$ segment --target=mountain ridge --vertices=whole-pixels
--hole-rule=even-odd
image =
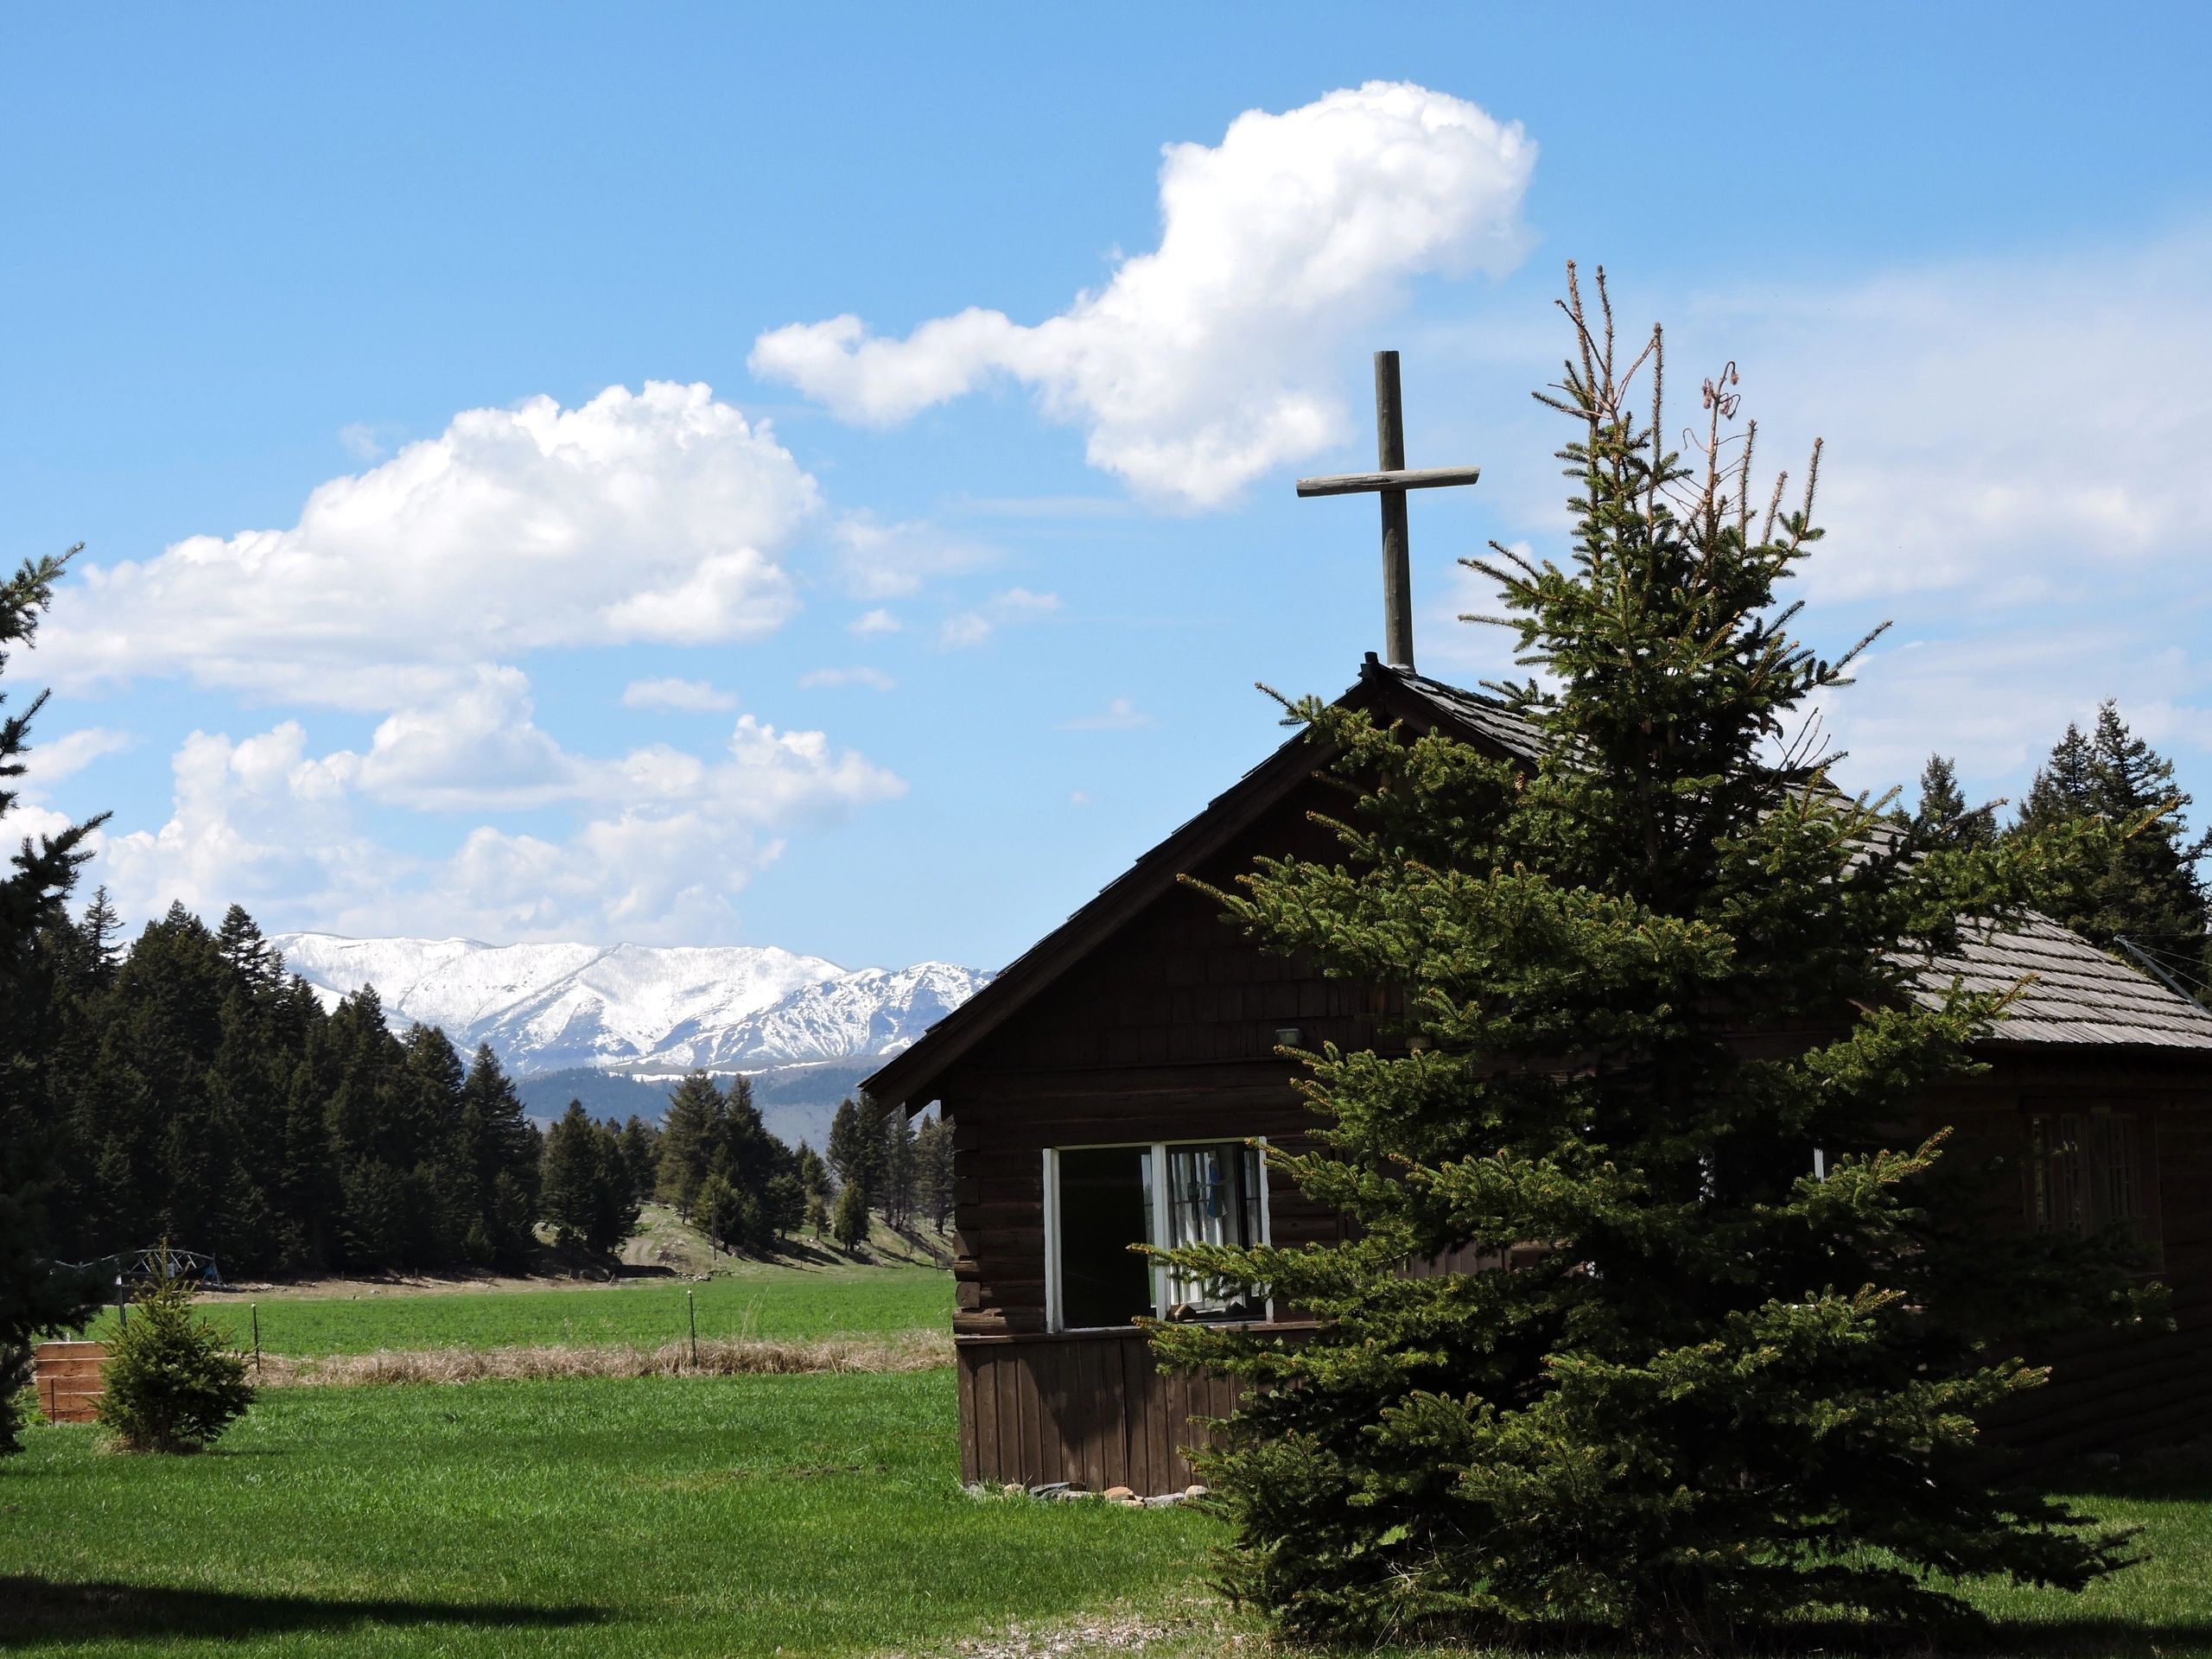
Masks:
[[[594,946],[564,942],[497,946],[467,938],[356,938],[302,931],[271,936],[270,942],[327,1004],[372,983],[394,1022],[437,1025],[464,1052],[485,1041],[517,1077],[582,1068],[622,1073],[753,1071],[899,1052],[994,976],[943,961],[855,969],[774,946]]]

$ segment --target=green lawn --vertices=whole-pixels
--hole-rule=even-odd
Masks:
[[[696,1294],[699,1336],[705,1338],[866,1336],[950,1326],[953,1286],[948,1273],[925,1268],[839,1267],[824,1268],[768,1268],[694,1285],[671,1279],[594,1288],[364,1294],[355,1298],[270,1298],[258,1303],[262,1344],[268,1352],[299,1356],[371,1352],[379,1349],[477,1348],[543,1344],[657,1345],[686,1335],[686,1290]],[[250,1313],[243,1300],[203,1301],[200,1311],[245,1344]],[[97,1338],[112,1329],[111,1309],[88,1333]]]
[[[1117,1597],[1154,1598],[1189,1579],[1209,1528],[1196,1514],[969,1498],[957,1485],[950,1371],[903,1375],[592,1381],[270,1391],[214,1452],[190,1459],[138,1459],[100,1451],[91,1429],[35,1427],[26,1455],[0,1465],[0,1645],[91,1655],[137,1653],[807,1654],[935,1644],[1022,1616],[1049,1620]]]
[[[251,1652],[323,1654],[790,1654],[942,1650],[1016,1621],[1035,1631],[1097,1630],[1157,1659],[1268,1651],[1252,1621],[1224,1615],[1199,1589],[1211,1522],[1188,1510],[1144,1511],[969,1497],[957,1488],[950,1372],[901,1375],[488,1382],[456,1386],[270,1390],[214,1452],[192,1459],[139,1459],[105,1452],[91,1429],[35,1427],[24,1457],[0,1465],[0,1647],[84,1654]],[[2104,1519],[2140,1523],[2148,1562],[2076,1598],[2026,1590],[1973,1592],[2001,1622],[1986,1654],[2212,1656],[2212,1459],[2148,1459],[2101,1480],[2081,1501]],[[1816,1644],[1832,1656],[1855,1650],[1832,1635]]]

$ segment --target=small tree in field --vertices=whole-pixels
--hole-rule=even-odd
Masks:
[[[733,1253],[743,1239],[744,1221],[741,1195],[718,1173],[709,1174],[696,1192],[693,1206],[693,1220],[712,1243]]]
[[[864,1188],[849,1184],[839,1196],[832,1224],[832,1236],[837,1244],[849,1252],[856,1251],[867,1242],[869,1231],[869,1210]]]
[[[1815,541],[1809,473],[1796,511],[1750,500],[1752,429],[1732,448],[1733,369],[1708,385],[1696,463],[1662,452],[1657,331],[1634,365],[1616,365],[1611,315],[1586,316],[1569,270],[1573,353],[1553,407],[1572,416],[1574,544],[1567,564],[1484,560],[1535,680],[1497,690],[1546,739],[1541,760],[1492,760],[1443,733],[1418,737],[1313,700],[1299,705],[1345,793],[1334,860],[1262,859],[1226,908],[1262,946],[1405,997],[1392,1051],[1305,1055],[1319,1149],[1269,1160],[1274,1173],[1357,1224],[1338,1244],[1175,1252],[1183,1271],[1259,1286],[1320,1321],[1306,1343],[1220,1326],[1155,1326],[1163,1357],[1257,1382],[1201,1467],[1234,1528],[1226,1586],[1298,1633],[1375,1635],[1439,1621],[1495,1630],[1567,1624],[1713,1647],[1808,1611],[1929,1622],[1967,1611],[1936,1579],[1993,1575],[2075,1590],[2124,1562],[2121,1543],[2050,1498],[1992,1485],[1974,1416],[2044,1380],[2007,1346],[2043,1322],[2137,1317],[2119,1240],[2006,1235],[1942,1162],[1944,1135],[1897,1141],[1928,1086],[1974,1069],[1966,1046],[2002,1014],[2005,997],[1917,985],[1912,965],[1956,946],[1962,913],[2004,918],[2080,859],[2083,831],[2046,841],[1928,838],[1829,784],[1832,760],[1801,741],[1808,701],[1845,683],[1853,655],[1826,661],[1793,640],[1775,593]],[[1407,1276],[1403,1266],[1464,1249],[1516,1253],[1512,1270]],[[1742,1042],[1758,1027],[1804,1033],[1794,1044]]]
[[[169,1452],[196,1451],[213,1442],[251,1403],[255,1391],[245,1377],[245,1363],[215,1326],[194,1313],[194,1283],[185,1273],[172,1268],[164,1243],[121,1332],[111,1341],[96,1409],[99,1421],[130,1451]]]

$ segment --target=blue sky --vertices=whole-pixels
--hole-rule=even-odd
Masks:
[[[96,868],[133,914],[242,900],[271,929],[787,945],[849,963],[1008,960],[1281,738],[1255,683],[1334,692],[1380,634],[1373,504],[1294,499],[1296,474],[1368,465],[1367,353],[1404,352],[1411,463],[1481,462],[1483,484],[1414,503],[1421,665],[1465,680],[1500,666],[1496,641],[1450,619],[1484,598],[1452,563],[1489,538],[1559,547],[1558,435],[1529,399],[1566,346],[1550,303],[1567,257],[1610,268],[1625,322],[1666,319],[1677,388],[1735,359],[1776,465],[1824,436],[1827,542],[1805,584],[1810,636],[1835,647],[1884,616],[1897,626],[1827,717],[1858,785],[1909,782],[1933,746],[1983,795],[2016,794],[2059,728],[2111,695],[2209,801],[2202,419],[2212,411],[2212,121],[2195,76],[2212,42],[2203,8],[1947,8],[1389,10],[1123,9],[1104,11],[379,7],[17,14],[0,58],[3,556],[88,543],[41,646],[8,679],[54,685],[20,828],[111,809]]]

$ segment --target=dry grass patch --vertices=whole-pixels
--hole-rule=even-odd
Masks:
[[[950,1364],[953,1349],[949,1333],[921,1330],[893,1337],[783,1341],[753,1339],[673,1342],[653,1346],[523,1345],[480,1349],[442,1348],[302,1358],[264,1355],[261,1381],[271,1387],[460,1383],[477,1381],[915,1372]]]

